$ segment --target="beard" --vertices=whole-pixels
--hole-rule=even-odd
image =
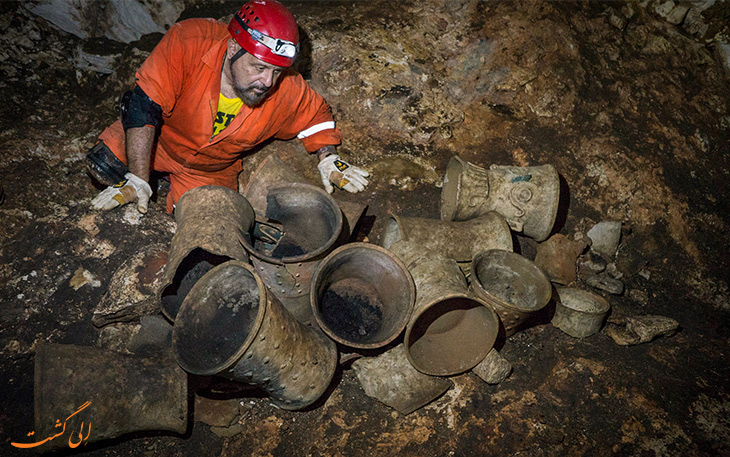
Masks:
[[[268,88],[264,86],[253,84],[246,86],[239,85],[236,81],[235,72],[233,68],[232,62],[229,61],[229,67],[233,82],[233,88],[236,95],[249,107],[255,107],[262,103],[270,93],[273,86]]]
[[[249,107],[255,107],[261,104],[266,99],[272,89],[259,86],[254,85],[252,86],[240,86],[234,84],[234,91],[239,98]]]

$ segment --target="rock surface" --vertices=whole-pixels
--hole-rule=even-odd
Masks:
[[[142,35],[153,33],[164,33],[177,19],[185,7],[182,0],[149,0],[145,1],[129,0],[35,0],[25,5],[31,12],[47,20],[63,30],[80,38],[91,38],[103,36],[112,40],[128,43],[138,40]]]

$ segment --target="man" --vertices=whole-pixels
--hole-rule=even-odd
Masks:
[[[212,19],[190,19],[173,25],[136,73],[136,87],[122,96],[121,119],[102,132],[100,140],[87,156],[88,171],[99,181],[110,186],[92,200],[93,208],[106,210],[135,201],[140,213],[146,213],[152,191],[148,183],[151,170],[169,173],[170,187],[167,199],[167,211],[172,212],[177,201],[185,191],[195,187],[211,184],[237,189],[237,177],[242,169],[241,158],[244,152],[271,138],[285,139],[300,138],[308,152],[318,154],[318,167],[324,186],[330,194],[333,190],[332,184],[350,192],[362,191],[367,184],[367,172],[344,161],[335,153],[342,136],[334,123],[329,106],[297,73],[289,70],[298,55],[298,28],[294,18],[284,6],[273,0],[253,0],[243,6],[234,16],[228,26]]]

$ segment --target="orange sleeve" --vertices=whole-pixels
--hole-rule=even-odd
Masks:
[[[184,74],[185,53],[183,25],[176,22],[167,32],[159,43],[153,50],[136,73],[136,83],[153,101],[162,107],[163,116],[169,116],[182,89]]]
[[[297,136],[303,143],[306,150],[311,153],[324,146],[341,144],[342,133],[336,128],[331,109],[322,96],[312,89],[298,73],[290,76],[291,80],[290,99],[289,103],[293,112],[292,118],[283,129],[278,132],[277,137],[284,139],[289,139]]]

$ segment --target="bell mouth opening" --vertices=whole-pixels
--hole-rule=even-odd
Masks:
[[[342,212],[334,199],[320,188],[307,184],[295,183],[282,186],[269,188],[265,216],[269,220],[281,224],[283,234],[280,239],[274,244],[249,236],[244,245],[249,252],[259,258],[274,263],[296,263],[314,258],[330,249],[338,239],[342,230],[343,220]]]
[[[233,260],[220,265],[209,271],[193,286],[179,311],[173,330],[173,348],[180,366],[190,373],[201,375],[210,375],[220,373],[233,365],[245,352],[251,344],[261,325],[266,309],[264,285],[248,264]]]
[[[384,346],[394,340],[403,330],[409,320],[415,298],[415,287],[405,266],[387,251],[380,247],[363,243],[352,243],[338,249],[325,258],[315,274],[310,297],[314,316],[323,331],[336,341],[347,346],[359,348],[375,348]]]
[[[454,375],[471,369],[484,359],[493,346],[499,330],[499,321],[494,311],[478,301],[466,296],[456,296],[446,298],[433,304],[411,322],[406,332],[405,345],[408,357],[414,367],[425,374],[440,376]]]
[[[189,292],[199,279],[215,267],[232,259],[227,256],[218,255],[201,248],[195,248],[188,254],[183,259],[177,268],[171,284],[165,287],[160,294],[161,309],[163,313],[170,321],[174,322],[181,306]]]
[[[472,264],[472,280],[478,291],[485,295],[489,301],[496,301],[499,305],[508,307],[524,313],[531,313],[539,311],[549,302],[552,293],[552,289],[549,281],[545,275],[532,261],[513,252],[498,250],[489,250],[476,255]]]
[[[453,221],[456,215],[457,205],[459,197],[461,175],[464,169],[464,163],[459,157],[455,156],[448,162],[443,181],[441,200],[440,219],[446,221]]]

